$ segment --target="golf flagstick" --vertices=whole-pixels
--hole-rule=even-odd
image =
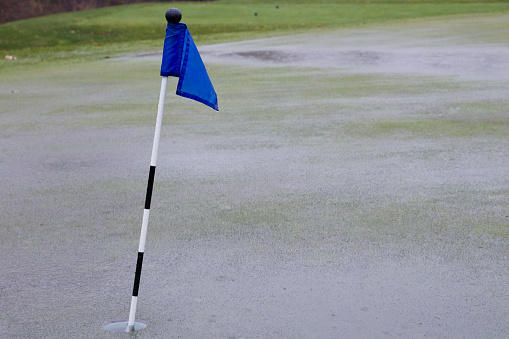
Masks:
[[[130,332],[140,330],[146,327],[145,322],[135,320],[139,287],[145,247],[155,173],[166,92],[168,80],[168,76],[174,76],[179,78],[176,94],[202,103],[218,111],[218,105],[217,96],[197,48],[186,25],[179,22],[182,16],[180,11],[175,8],[171,8],[164,14],[168,22],[166,31],[160,75],[162,76],[162,80],[151,159],[144,211],[143,215],[136,269],[129,316],[129,320],[114,321],[105,325],[103,329],[113,332]]]
[[[133,290],[132,294],[129,318],[126,332],[135,331],[135,316],[137,305],[137,300],[143,260],[143,257],[145,249],[146,237],[148,225],[152,193],[156,167],[161,128],[164,109],[165,98],[167,86],[168,78],[169,77],[165,76],[162,79],[155,130],[151,157],[149,175],[144,209],[142,223],[136,268]]]
[[[105,325],[104,329],[111,332],[132,332],[146,328],[146,323],[142,321],[135,321],[135,317],[137,305],[137,301],[144,253],[145,249],[146,238],[149,219],[151,201],[158,151],[162,121],[164,110],[165,98],[168,80],[168,76],[163,76],[162,79],[154,137],[150,165],[146,196],[141,229],[134,283],[131,301],[130,312],[128,321],[114,321]]]

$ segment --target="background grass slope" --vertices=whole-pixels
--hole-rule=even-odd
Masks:
[[[183,13],[183,22],[189,25],[192,34],[198,44],[221,42],[295,33],[307,30],[327,29],[388,21],[449,15],[468,14],[509,11],[509,2],[464,2],[450,1],[440,2],[418,1],[376,1],[370,2],[349,0],[305,1],[280,2],[259,0],[231,1],[222,1],[199,3],[195,2],[157,3],[148,3],[120,6],[77,12],[66,13],[8,23],[0,25],[0,50],[2,54],[0,69],[10,68],[17,64],[33,64],[46,61],[52,62],[66,60],[105,58],[113,54],[158,50],[162,48],[165,25],[164,12],[170,7],[179,7]],[[3,54],[17,56],[16,62],[3,60]]]

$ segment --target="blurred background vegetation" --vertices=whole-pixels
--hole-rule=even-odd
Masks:
[[[19,20],[59,13],[84,10],[119,5],[146,2],[173,2],[173,0],[2,0],[2,3],[0,7],[0,23],[4,23]],[[189,1],[214,1],[212,0],[186,0]]]
[[[111,6],[149,2],[174,2],[175,0],[2,0],[0,7],[0,24],[13,21],[59,13],[85,10]],[[306,2],[315,4],[324,3],[392,3],[398,2],[405,3],[421,3],[442,2],[439,0],[318,0],[314,1],[306,0],[283,1],[257,0],[238,0],[237,3],[277,3],[281,4],[302,3]],[[507,2],[507,0],[447,0],[443,2],[471,3],[475,2],[479,3],[486,2]],[[213,1],[215,0],[176,0],[178,1],[197,1],[201,2],[206,1]]]

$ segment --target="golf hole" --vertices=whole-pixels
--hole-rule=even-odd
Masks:
[[[119,320],[117,321],[113,321],[104,325],[103,328],[105,331],[114,332],[126,332],[139,331],[147,327],[147,323],[139,320],[134,322],[134,327],[132,331],[129,331],[127,327],[128,327],[128,321],[126,320]]]

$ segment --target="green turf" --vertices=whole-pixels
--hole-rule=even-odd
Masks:
[[[254,152],[258,149],[278,150],[283,147],[300,148],[313,147],[313,153],[302,167],[331,163],[336,155],[348,154],[350,142],[362,154],[366,150],[358,145],[392,142],[403,145],[409,143],[432,143],[442,139],[445,146],[451,143],[459,147],[465,142],[487,144],[507,139],[509,127],[507,120],[507,100],[488,98],[457,99],[457,93],[476,93],[481,87],[499,89],[497,84],[457,80],[445,77],[396,75],[356,74],[320,69],[287,67],[269,68],[253,68],[211,64],[210,73],[220,97],[221,114],[196,109],[197,103],[174,96],[165,120],[166,135],[177,138],[187,135],[192,139],[211,138],[206,150]],[[50,53],[61,48],[33,47],[32,60],[2,61],[2,80],[0,84],[0,129],[5,140],[34,138],[40,134],[50,135],[64,131],[95,131],[124,129],[127,142],[139,141],[138,129],[144,128],[145,143],[150,144],[160,84],[159,71],[160,61],[155,58],[107,59],[99,53],[133,52],[154,44],[160,50],[163,39],[125,43],[119,47],[112,42],[100,46],[75,44],[71,52],[62,49],[54,55]],[[335,221],[340,217],[347,225],[362,224],[348,234],[376,234],[374,225],[382,225],[387,229],[404,224],[420,226],[431,224],[432,229],[450,230],[463,223],[477,233],[507,236],[505,216],[480,213],[478,217],[455,214],[456,205],[475,206],[477,197],[482,193],[487,201],[493,200],[494,208],[501,208],[507,191],[471,193],[475,187],[463,192],[459,184],[452,184],[437,196],[431,193],[416,205],[423,207],[405,207],[407,200],[391,205],[376,202],[376,208],[341,200],[332,200],[321,211]],[[262,227],[272,228],[284,236],[313,223],[292,211],[308,211],[300,206],[316,207],[312,201],[328,201],[329,197],[311,196],[302,201],[236,201],[231,210],[226,206],[215,217],[211,233],[221,229],[225,222],[251,225],[257,220],[262,220]],[[167,3],[118,7],[41,18],[0,26],[4,27],[81,17],[79,24],[122,21],[114,15],[132,19],[144,17],[141,10],[154,11],[156,19]],[[484,41],[485,36],[503,40],[504,34],[492,34],[507,29],[499,21],[489,17],[474,24],[469,35]],[[195,35],[203,42],[212,41],[214,37],[254,37],[257,33],[253,31]],[[199,13],[198,9],[224,8],[225,2],[181,5],[184,13]],[[408,162],[416,161],[412,152],[393,152],[377,154],[376,161],[382,162],[408,154]],[[209,18],[189,14],[191,30],[218,19],[212,14]],[[198,212],[196,218],[181,222],[190,230],[199,231]],[[80,57],[70,58],[73,53],[89,53],[100,61],[86,62]],[[458,30],[458,37],[466,30],[464,23],[457,28],[452,22],[446,34]],[[17,148],[1,147],[6,157],[15,157]],[[341,160],[357,165],[356,154]],[[262,32],[261,36],[278,32],[294,32],[293,28],[285,31],[269,30]],[[423,94],[445,99],[435,102],[428,100]],[[219,183],[200,181],[205,187],[216,187]],[[438,207],[446,201],[450,210],[446,213]],[[417,5],[443,8],[444,4],[415,4]],[[284,220],[286,229],[280,229],[275,220]],[[49,62],[33,63],[42,56],[48,57]],[[447,4],[451,7],[468,5],[471,10],[475,4]],[[416,155],[425,158],[433,155],[423,152]],[[28,65],[30,71],[12,65]],[[398,29],[413,25],[397,23]],[[336,210],[349,213],[338,216],[334,214]],[[64,65],[55,61],[61,57],[66,60]],[[104,13],[104,20],[92,14]],[[288,213],[286,203],[295,206]],[[235,10],[241,10],[245,4],[238,4]],[[302,4],[317,10],[321,7]],[[159,187],[164,187],[164,180],[160,180]],[[169,86],[175,88],[175,78]],[[377,97],[387,99],[378,103]],[[436,23],[430,20],[423,25]],[[498,26],[488,29],[495,22]],[[200,203],[207,206],[207,199]],[[408,199],[420,199],[419,195]],[[184,182],[191,187],[193,182]]]
[[[447,15],[470,14],[509,11],[509,2],[468,2],[447,1],[441,2],[417,1],[321,1],[225,1],[198,3],[150,3],[111,7],[93,10],[60,14],[8,23],[0,25],[0,49],[3,54],[16,56],[16,63],[2,58],[0,62],[0,69],[12,68],[16,65],[32,65],[42,63],[104,58],[123,53],[133,53],[143,51],[157,51],[161,49],[165,25],[164,13],[168,7],[179,7],[183,13],[183,22],[189,25],[192,34],[198,44],[202,44],[238,40],[316,30],[375,23],[387,21],[430,17]]]
[[[399,55],[418,50],[430,56],[456,54],[455,62],[482,60],[479,70],[461,66],[443,74],[438,70],[404,73],[391,67],[377,74],[366,68],[267,62],[229,56],[205,61],[219,99],[219,114],[199,103],[175,95],[176,78],[169,79],[150,217],[140,318],[150,320],[150,327],[138,338],[193,337],[333,337],[501,337],[507,334],[507,261],[509,233],[507,158],[509,143],[508,79],[505,72],[491,78],[482,71],[507,70],[508,13],[400,21],[275,39],[204,47],[207,58],[228,48],[244,51],[285,48],[298,54],[310,45],[340,51],[382,50]],[[154,39],[96,45],[91,42],[5,51],[19,57],[16,61],[1,60],[0,76],[0,250],[4,280],[0,304],[10,311],[3,314],[9,325],[0,337],[99,338],[106,336],[100,324],[127,316],[140,229],[161,79],[159,56],[113,58],[114,54],[162,50],[161,31]],[[114,20],[116,12],[131,18],[142,17],[141,9],[154,10],[154,25],[160,25],[160,10],[174,4],[150,4],[60,15],[14,23],[24,26],[86,15],[98,25]],[[297,24],[295,28],[193,35],[202,43],[301,31]],[[224,7],[226,2],[187,5],[191,30],[217,18],[198,18],[198,8]],[[238,1],[231,6],[260,11],[257,4]],[[91,14],[108,13],[102,20]],[[355,9],[367,4],[347,4]],[[415,4],[441,7],[445,4]]]

